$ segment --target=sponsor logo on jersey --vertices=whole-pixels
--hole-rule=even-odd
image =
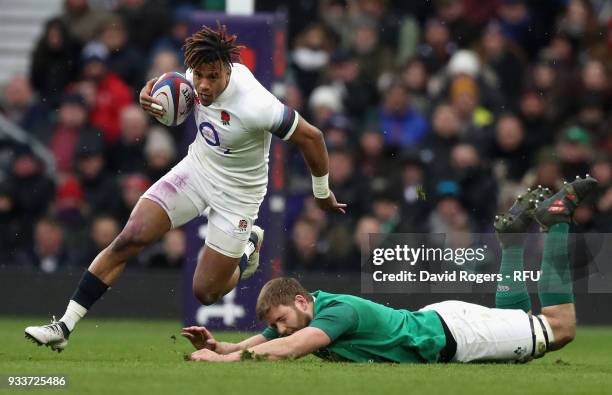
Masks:
[[[223,125],[229,125],[230,123],[230,117],[229,113],[224,110],[222,111],[221,112],[221,120]]]

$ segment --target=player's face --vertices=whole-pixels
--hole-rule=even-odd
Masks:
[[[266,317],[268,324],[277,330],[280,336],[288,336],[308,326],[311,320],[311,318],[308,312],[307,304],[296,301],[295,305],[291,306],[283,305],[276,306],[271,308]]]
[[[213,103],[216,99],[226,88],[230,78],[231,73],[231,69],[223,64],[219,61],[215,62],[207,63],[201,65],[193,70],[193,82],[201,104],[205,106],[208,106]]]

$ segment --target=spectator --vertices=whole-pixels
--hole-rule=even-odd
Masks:
[[[87,120],[87,108],[83,97],[77,94],[67,94],[62,98],[62,103],[59,110],[57,122],[53,128],[51,136],[41,136],[46,143],[55,158],[57,169],[60,173],[67,173],[73,170],[75,153],[78,148],[81,139],[90,140],[94,140],[101,137],[101,132],[91,126]]]
[[[400,204],[400,198],[397,189],[388,186],[387,188],[377,191],[373,198],[372,209],[373,215],[380,223],[381,233],[385,234],[389,234],[402,231],[397,229],[402,223]]]
[[[48,106],[38,100],[33,91],[29,81],[24,75],[16,75],[10,78],[4,90],[3,99],[0,105],[0,113],[3,113],[8,119],[27,131],[31,133],[35,131],[49,126],[49,111]]]
[[[461,190],[459,185],[455,182],[451,180],[443,180],[438,183],[435,190],[435,206],[428,219],[428,226],[431,234],[444,234],[446,237],[446,244],[450,247],[466,246],[466,242],[465,237],[470,237],[469,233],[475,231],[470,222],[470,217],[463,206],[459,197]]]
[[[136,204],[144,192],[150,187],[151,183],[147,177],[141,174],[135,173],[133,174],[129,174],[124,176],[121,181],[121,202],[114,216],[118,219],[120,223],[125,224],[128,220],[131,213]]]
[[[89,0],[65,0],[64,5],[64,11],[60,18],[63,23],[69,27],[71,35],[77,39],[82,46],[94,39],[101,31],[105,23],[111,18],[111,14],[101,9],[92,9],[89,4]]]
[[[528,88],[522,93],[519,105],[519,116],[523,125],[525,133],[525,143],[529,148],[532,153],[536,152],[544,146],[553,144],[554,138],[554,130],[552,124],[547,116],[545,99],[534,88]]]
[[[144,154],[144,149],[149,126],[149,118],[139,105],[131,104],[122,109],[120,113],[120,137],[116,144],[110,148],[110,166],[113,171],[119,174],[125,174],[137,172],[144,172],[146,166],[146,162]]]
[[[99,214],[116,212],[120,204],[120,188],[115,178],[110,174],[106,168],[106,160],[104,156],[104,148],[103,143],[99,137],[90,141],[84,141],[79,147],[76,153],[76,164],[75,169],[83,189],[85,199],[88,204],[90,215],[99,215]]]
[[[498,179],[516,182],[520,181],[524,175],[531,166],[531,154],[525,142],[524,130],[519,118],[512,114],[507,114],[500,117],[496,124],[495,135],[490,147],[488,156],[492,159],[493,168]]]
[[[608,152],[612,152],[612,137],[609,132],[610,128],[610,122],[606,117],[607,113],[606,106],[602,97],[595,93],[584,93],[579,100],[575,122],[579,126],[585,129],[589,135],[593,138],[594,142],[603,150],[607,150]]]
[[[407,89],[410,95],[411,106],[417,110],[420,114],[428,114],[430,111],[430,101],[427,90],[428,75],[427,70],[423,61],[415,58],[407,62],[402,69],[400,74],[401,82]]]
[[[321,77],[323,72],[329,61],[330,55],[333,49],[330,38],[324,26],[316,23],[309,26],[297,36],[293,51],[291,55],[291,63],[295,76],[296,81],[301,91],[305,97],[309,97]]]
[[[608,187],[596,203],[596,207],[598,211],[597,217],[595,218],[595,222],[593,225],[593,230],[597,232],[606,233],[612,232],[612,187],[608,186]]]
[[[383,132],[386,145],[407,148],[416,147],[425,138],[428,131],[428,125],[425,118],[411,106],[409,93],[403,85],[395,83],[385,93],[383,105],[379,111],[379,127]]]
[[[591,172],[592,176],[596,178],[599,182],[595,206],[597,213],[594,219],[593,228],[594,231],[604,233],[612,233],[612,158],[608,156],[599,156],[594,162]]]
[[[567,180],[573,179],[578,175],[582,176],[589,172],[592,155],[591,139],[587,132],[583,129],[573,125],[565,130],[557,149],[559,157],[561,161],[561,165],[563,177]]]
[[[42,102],[53,108],[57,106],[66,86],[75,79],[78,68],[78,56],[79,46],[73,40],[68,30],[67,24],[57,17],[48,21],[44,28],[42,37],[38,41],[33,52],[30,73],[30,80],[33,87],[39,94]]]
[[[147,73],[147,79],[157,78],[163,74],[167,72],[184,72],[184,67],[174,52],[169,50],[160,50],[155,53],[152,60],[152,63],[148,72]]]
[[[545,100],[546,114],[546,118],[550,120],[554,125],[558,125],[564,121],[566,116],[571,113],[571,101],[567,93],[565,92],[566,88],[560,81],[564,81],[559,76],[557,70],[553,67],[553,63],[545,59],[541,59],[533,65],[529,78],[529,82],[538,93]]]
[[[405,154],[402,160],[402,164],[400,177],[401,193],[401,221],[400,228],[402,232],[409,233],[427,233],[426,220],[431,210],[430,203],[428,196],[430,187],[426,181],[425,165],[417,152],[410,152]]]
[[[369,83],[361,78],[361,69],[360,65],[353,55],[345,51],[338,51],[332,56],[329,71],[329,84],[335,88],[339,93],[342,105],[337,107],[344,109],[347,116],[353,120],[359,122],[363,121],[364,115],[364,110],[377,104],[378,94],[373,83]]]
[[[172,25],[169,33],[160,38],[155,44],[152,52],[154,59],[161,52],[165,52],[172,53],[178,62],[182,63],[184,58],[183,45],[186,39],[189,35],[189,28],[190,16],[192,11],[187,7],[180,7],[175,10],[173,17]],[[165,70],[170,72],[170,69]],[[160,73],[155,75],[160,75]]]
[[[357,4],[359,17],[371,20],[380,36],[380,46],[388,47],[389,51],[395,51],[397,47],[398,37],[398,29],[399,21],[397,17],[397,13],[389,10],[388,2],[385,0],[358,0]]]
[[[315,223],[307,219],[299,218],[293,226],[289,243],[285,257],[285,270],[290,273],[295,272],[313,271],[329,269],[325,254],[319,249],[322,248],[318,245],[319,239],[319,230]]]
[[[353,242],[353,249],[349,259],[346,260],[342,265],[341,270],[346,271],[358,272],[361,271],[362,254],[371,252],[382,240],[382,235],[381,225],[377,218],[371,215],[367,215],[360,218],[356,225],[352,240]]]
[[[612,97],[612,87],[603,63],[597,60],[590,60],[582,67],[581,76],[581,84],[583,92],[599,97],[602,101],[602,105],[607,109],[610,108]]]
[[[514,108],[521,92],[521,84],[516,82],[524,79],[525,66],[522,55],[516,46],[510,45],[503,33],[501,25],[497,21],[493,21],[488,24],[481,39],[481,57],[484,63],[493,70],[497,78],[499,90],[504,93],[506,101],[506,105]]]
[[[352,124],[348,118],[341,114],[333,114],[330,118],[326,125],[323,128],[326,144],[329,149],[342,148],[353,148],[353,141],[351,138],[353,134],[352,129]]]
[[[53,180],[45,174],[43,165],[39,158],[34,154],[29,146],[25,145],[18,145],[15,150],[12,166],[12,171],[7,181],[12,187],[16,212],[18,212],[23,230],[23,243],[26,245],[31,242],[32,232],[34,224],[38,219],[45,215],[49,207],[50,198],[54,195],[55,186]]]
[[[21,221],[20,214],[16,208],[15,196],[9,183],[2,183],[0,186],[0,229],[2,229],[3,235],[0,239],[0,268],[4,263],[13,263],[17,251],[23,246],[24,230]]]
[[[145,263],[146,267],[160,269],[172,269],[177,270],[184,266],[186,250],[186,239],[185,232],[180,229],[173,229],[166,233],[160,245],[156,246],[156,250],[152,252]]]
[[[355,21],[351,38],[351,48],[360,66],[360,78],[365,81],[377,82],[383,74],[391,71],[394,64],[394,57],[391,49],[380,41],[379,32],[376,25],[376,21],[366,17]]]
[[[569,0],[565,12],[558,21],[558,30],[568,35],[571,39],[577,45],[587,46],[597,39],[597,35],[599,32],[597,20],[591,3],[587,0]]]
[[[165,7],[164,3],[154,0],[119,0],[118,5],[115,11],[123,20],[128,30],[129,44],[131,47],[136,48],[144,53],[148,53],[154,43],[167,33],[170,25],[170,15]]]
[[[34,234],[34,244],[29,248],[19,254],[17,260],[23,267],[30,267],[45,273],[57,272],[60,268],[65,268],[69,267],[75,263],[64,243],[64,234],[61,225],[55,220],[51,218],[41,218],[36,224]]]
[[[483,128],[492,124],[494,120],[493,114],[488,110],[480,105],[480,93],[479,88],[475,80],[468,76],[461,76],[453,79],[450,91],[450,102],[458,117],[461,125],[462,135],[473,138],[479,136],[480,132]]]
[[[154,126],[149,132],[144,149],[146,164],[146,173],[149,179],[154,182],[161,178],[165,174],[176,164],[176,150],[174,141],[167,131],[160,127]]]
[[[454,147],[451,153],[451,162],[454,176],[460,187],[460,196],[463,204],[474,225],[477,232],[484,232],[490,230],[491,220],[495,214],[497,206],[497,197],[498,187],[496,181],[491,173],[490,167],[484,162],[474,146],[470,144],[462,143]],[[483,196],[488,197],[483,200]]]
[[[357,217],[361,216],[367,211],[368,203],[366,189],[368,188],[363,183],[361,176],[355,170],[354,159],[352,153],[345,149],[337,149],[329,152],[329,179],[330,187],[339,201],[344,201],[351,202],[351,210],[352,216]],[[344,222],[350,219],[348,217],[339,214],[329,216],[337,221]]]
[[[96,89],[95,103],[91,111],[90,119],[92,124],[103,131],[105,141],[111,145],[115,143],[119,137],[120,131],[120,114],[122,109],[132,103],[132,93],[129,87],[116,75],[109,71],[107,63],[108,55],[108,50],[103,44],[97,43],[92,43],[85,47],[82,53],[82,60],[83,64],[82,75],[83,79],[94,82]]]
[[[424,42],[417,49],[418,57],[423,60],[428,73],[433,74],[441,70],[448,61],[456,49],[456,44],[451,41],[449,31],[447,25],[442,21],[435,18],[428,20],[425,26],[424,37]]]
[[[85,200],[85,194],[79,181],[76,177],[69,175],[64,178],[58,186],[52,211],[54,216],[61,225],[65,233],[66,242],[71,251],[81,251],[87,240],[87,234],[82,231],[87,225],[89,212],[89,208]]]
[[[372,183],[377,182],[374,180],[382,180],[383,183],[392,170],[394,151],[385,148],[384,143],[384,137],[380,130],[373,128],[366,128],[361,135],[359,141],[359,148],[358,158],[355,162],[358,166],[359,173],[372,180]]]
[[[90,236],[87,247],[82,260],[84,262],[92,262],[98,254],[101,251],[109,245],[120,232],[120,225],[114,217],[107,215],[102,215],[94,218],[91,227]]]
[[[106,22],[100,36],[100,41],[105,45],[108,50],[108,55],[106,63],[110,71],[116,74],[123,81],[130,86],[136,95],[144,84],[144,68],[143,54],[139,52],[136,48],[127,45],[128,33],[126,28],[122,19],[118,17],[114,17]]]
[[[479,30],[475,24],[470,22],[467,18],[470,14],[466,12],[465,1],[461,0],[437,0],[435,3],[437,16],[448,29],[451,36],[460,48],[467,48],[472,45],[479,35]],[[480,7],[485,7],[485,4],[479,4]]]
[[[529,172],[528,172],[523,181],[523,187],[534,187],[538,185],[549,188],[552,190],[558,190],[562,184],[562,175],[560,162],[556,152],[550,148],[545,148],[540,151],[536,159],[536,167]]]
[[[458,116],[454,108],[447,104],[441,103],[434,109],[432,119],[432,131],[422,143],[420,149],[420,154],[424,161],[429,167],[433,179],[438,180],[447,177],[451,170],[450,154],[452,149],[460,140],[460,125]]]
[[[498,10],[498,14],[503,31],[506,36],[515,43],[526,50],[529,56],[533,56],[541,46],[541,35],[534,33],[535,29],[530,10],[527,6],[525,0],[501,0]]]
[[[340,94],[337,89],[330,86],[323,85],[316,88],[312,93],[309,100],[309,106],[313,119],[313,123],[322,129],[327,124],[335,113],[342,111],[342,103]]]
[[[459,50],[454,53],[443,71],[431,77],[428,86],[429,93],[438,101],[452,101],[456,99],[454,95],[461,93],[471,93],[476,100],[474,104],[479,112],[472,113],[473,117],[472,121],[478,127],[488,126],[493,120],[492,114],[503,110],[504,99],[496,84],[496,76],[489,68],[482,65],[475,52],[468,50]]]

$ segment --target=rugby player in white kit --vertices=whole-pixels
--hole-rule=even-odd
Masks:
[[[68,305],[65,316],[49,325],[28,327],[25,331],[26,337],[39,344],[43,344],[58,352],[64,349],[76,324],[119,276],[128,260],[148,245],[158,240],[170,229],[178,227],[208,211],[208,229],[205,244],[199,254],[193,281],[193,294],[202,303],[209,306],[234,288],[239,279],[251,276],[258,266],[259,252],[263,238],[263,230],[253,225],[266,192],[269,148],[273,134],[298,146],[312,174],[314,196],[320,208],[344,213],[345,204],[338,203],[328,186],[328,157],[322,133],[299,116],[297,112],[284,105],[262,86],[245,66],[233,62],[238,56],[240,47],[236,45],[236,36],[228,34],[224,26],[219,25],[216,30],[206,27],[187,39],[184,46],[187,77],[193,84],[196,94],[195,115],[198,133],[185,158],[143,194],[122,231],[113,242],[96,257],[84,274]],[[153,116],[163,115],[159,105],[150,95],[155,79],[148,82],[140,93],[140,103],[143,109]]]

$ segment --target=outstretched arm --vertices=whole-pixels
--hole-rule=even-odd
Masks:
[[[184,328],[183,327],[181,335],[187,338],[197,350],[207,349],[213,351],[218,354],[227,354],[249,348],[267,342],[267,340],[263,335],[259,334],[248,338],[238,343],[220,342],[215,339],[210,331],[209,331],[204,327],[193,326]]]
[[[295,130],[289,139],[289,141],[298,146],[310,170],[313,177],[313,190],[317,204],[320,208],[345,213],[346,204],[338,203],[333,193],[329,190],[327,176],[328,178],[328,155],[327,150],[322,132],[301,117],[300,116]]]
[[[257,355],[266,356],[266,360],[275,360],[291,358],[298,358],[309,354],[329,344],[331,340],[325,332],[318,328],[310,327],[306,327],[287,337],[279,338],[254,346],[249,347],[248,351]],[[237,351],[226,355],[221,355],[208,349],[203,349],[192,353],[191,360],[198,361],[235,362],[241,360],[241,351]]]

